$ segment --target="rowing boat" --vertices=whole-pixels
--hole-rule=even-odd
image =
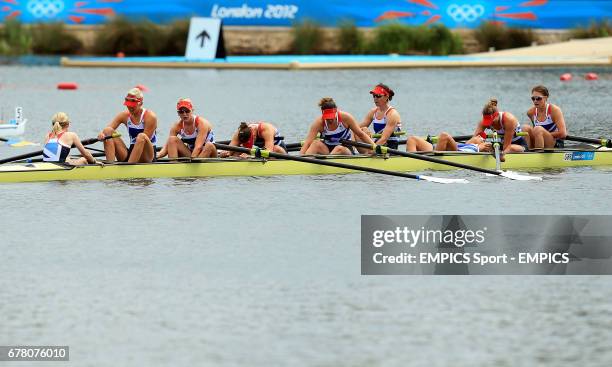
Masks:
[[[53,163],[19,163],[0,165],[0,182],[25,182],[71,180],[99,180],[116,179],[239,176],[309,175],[353,173],[357,171],[342,168],[278,159],[229,159],[211,158],[194,160],[187,162],[172,162],[140,163],[136,164],[120,163],[102,166],[96,165],[88,165],[76,167]],[[512,153],[506,155],[506,161],[502,163],[502,169],[537,169],[588,166],[612,166],[612,149],[603,148],[598,150],[571,150],[567,149],[542,152]],[[454,167],[398,156],[385,157],[381,156],[326,156],[320,158],[325,160],[359,166],[402,172],[408,172],[432,170],[448,170]],[[495,160],[492,155],[484,153],[445,152],[432,154],[437,158],[459,163],[495,170]]]

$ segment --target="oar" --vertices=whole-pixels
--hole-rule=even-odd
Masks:
[[[374,150],[377,154],[385,154],[389,153],[412,158],[455,167],[487,173],[488,174],[501,176],[517,180],[536,180],[541,181],[542,177],[520,175],[513,172],[505,171],[497,171],[459,163],[454,162],[423,155],[391,149],[387,147],[378,145],[372,145],[365,143],[351,141],[342,139],[340,142],[345,145],[348,145],[365,148]]]
[[[450,179],[411,174],[385,170],[346,164],[342,163],[322,160],[320,159],[277,153],[258,148],[247,149],[246,148],[216,143],[215,144],[217,148],[223,150],[230,150],[236,152],[248,154],[256,158],[267,158],[269,157],[302,162],[339,168],[369,172],[419,180],[423,180],[438,183],[468,183],[468,181],[464,179]]]
[[[33,152],[24,154],[3,159],[0,159],[0,164],[2,164],[16,161],[26,159],[37,156],[43,154],[43,150],[39,150]],[[92,144],[98,142],[98,138],[91,138],[89,139],[81,140],[81,144],[84,146]],[[102,140],[106,140],[112,138],[119,137],[122,135],[115,132],[111,136],[107,136]]]
[[[295,151],[299,151],[303,145],[304,141],[301,141],[297,143],[292,143],[286,144],[287,151],[290,152]],[[402,136],[406,134],[406,131],[398,131],[400,132],[395,132],[391,134],[394,136]],[[398,141],[398,145],[402,145],[406,143],[406,139],[403,139]],[[383,135],[381,134],[373,134],[372,137],[375,138],[379,138]],[[320,139],[320,135],[318,134],[316,139]]]
[[[597,139],[581,137],[577,136],[567,135],[564,140],[575,141],[579,142],[590,143],[599,145],[604,146],[608,148],[612,148],[612,139],[604,139],[606,138]]]
[[[475,135],[460,135],[458,136],[452,136],[453,140],[458,141],[465,141],[470,139]],[[438,136],[433,136],[429,135],[424,139],[429,143],[433,144],[437,143],[438,139]],[[515,136],[528,136],[528,133],[524,132],[520,132],[515,134],[517,135]],[[493,138],[495,134],[496,133],[488,133],[490,134],[486,134],[486,138]],[[497,134],[497,135],[500,139],[504,137],[504,134]]]

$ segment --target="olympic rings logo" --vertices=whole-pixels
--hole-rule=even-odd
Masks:
[[[474,22],[484,14],[484,7],[480,4],[472,5],[466,4],[462,5],[452,4],[447,9],[447,14],[456,22]]]
[[[27,10],[36,18],[53,18],[64,10],[64,1],[60,0],[30,0],[27,4]]]

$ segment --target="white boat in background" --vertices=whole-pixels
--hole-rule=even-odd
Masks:
[[[27,120],[23,118],[23,111],[22,107],[15,107],[15,117],[8,122],[9,123],[0,122],[0,137],[10,137],[23,135],[25,131]]]

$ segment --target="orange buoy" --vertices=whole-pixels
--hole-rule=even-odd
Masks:
[[[586,73],[584,77],[585,80],[596,80],[598,79],[598,75],[595,73]]]
[[[565,73],[561,75],[560,78],[561,81],[568,81],[572,79],[572,74],[570,73]]]
[[[119,58],[123,58],[125,57],[125,53],[121,51],[120,51],[116,53],[116,57]]]
[[[78,89],[78,85],[77,83],[69,82],[62,82],[57,84],[57,89],[64,90],[74,90]]]
[[[147,87],[141,84],[139,84],[134,87],[142,91],[143,92],[147,92],[150,90]]]

